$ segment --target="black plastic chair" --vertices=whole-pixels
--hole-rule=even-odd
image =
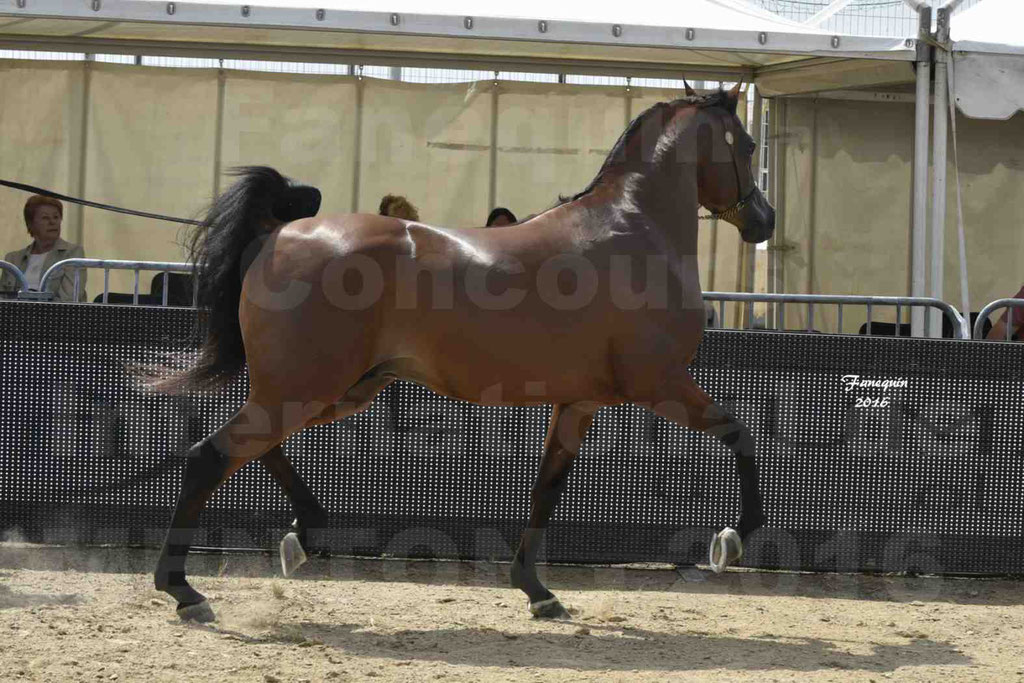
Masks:
[[[881,336],[896,336],[896,324],[887,322],[878,322],[872,321],[870,333],[869,334],[867,321],[860,326],[858,333],[860,335]],[[899,336],[903,337],[907,337],[911,336],[911,323],[901,323],[899,330]]]
[[[190,307],[193,302],[193,276],[188,274],[170,272],[166,274],[168,281],[168,298],[167,302],[169,306],[179,306]],[[165,273],[157,273],[151,281],[150,294],[158,298],[158,306],[162,301]]]
[[[896,328],[895,323],[872,321],[870,336],[896,336]],[[948,316],[942,315],[942,338],[956,338],[952,323]],[[900,323],[899,337],[911,337],[911,323]],[[971,312],[970,317],[970,328],[972,331],[979,312]],[[987,335],[992,326],[991,318],[984,323],[983,335]],[[867,330],[868,325],[865,321],[859,329],[858,334],[863,335],[869,334]]]
[[[129,305],[133,304],[133,295],[129,293],[109,292],[107,296],[107,304]],[[155,296],[151,294],[139,294],[138,301],[138,305],[158,306],[162,305],[162,296]],[[103,303],[103,295],[102,293],[93,298],[93,303]]]

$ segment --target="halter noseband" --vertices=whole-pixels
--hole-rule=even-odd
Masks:
[[[757,189],[756,184],[746,195],[739,199],[737,203],[721,212],[712,212],[707,215],[699,216],[697,220],[728,220],[738,214],[747,204]]]

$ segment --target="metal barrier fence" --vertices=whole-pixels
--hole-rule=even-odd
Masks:
[[[29,286],[25,275],[18,267],[13,264],[3,260],[0,260],[0,272],[10,273],[17,281],[19,286],[18,291],[28,290]]]
[[[195,268],[192,264],[169,262],[134,261],[105,259],[73,258],[57,262],[47,270],[41,279],[39,290],[45,292],[51,279],[61,276],[66,268],[74,268],[74,281],[73,294],[76,301],[80,291],[80,270],[84,268],[104,269],[104,282],[101,303],[109,303],[109,275],[111,270],[134,270],[134,279],[132,297],[132,304],[139,304],[140,271],[155,271],[164,273],[161,306],[167,306],[170,289],[168,275],[172,272],[192,274]],[[195,292],[193,291],[193,306],[195,301]]]
[[[874,308],[883,306],[895,308],[897,321],[893,336],[901,336],[902,309],[922,308],[938,310],[950,323],[955,339],[972,339],[971,326],[955,307],[938,299],[923,297],[900,297],[884,296],[715,292],[703,292],[704,301],[718,303],[718,314],[713,319],[715,327],[723,327],[726,302],[745,303],[747,321],[752,319],[752,307],[754,303],[785,304],[803,304],[807,306],[807,331],[813,331],[814,305],[837,305],[837,332],[842,330],[844,306],[865,307],[867,334],[871,334]],[[192,274],[195,266],[185,263],[76,258],[58,262],[48,269],[41,280],[40,290],[44,292],[50,280],[61,275],[65,268],[75,268],[74,295],[77,299],[79,288],[78,270],[82,268],[104,269],[104,284],[100,302],[109,303],[109,274],[111,270],[134,270],[134,280],[131,304],[140,304],[139,284],[141,271],[163,272],[164,276],[160,305],[167,306],[169,299],[168,273]],[[984,322],[993,310],[1003,307],[1024,306],[1019,299],[1001,299],[987,305],[979,315],[975,324],[973,339],[979,339]],[[12,264],[0,260],[0,269],[12,273],[19,282],[22,291],[29,289],[24,274]],[[195,285],[193,281],[192,304],[195,305]],[[780,316],[784,323],[784,307]]]
[[[935,309],[941,312],[952,325],[955,338],[962,339],[971,339],[970,327],[958,310],[953,306],[939,299],[921,297],[865,296],[859,295],[779,294],[730,292],[704,292],[703,296],[706,301],[718,302],[719,306],[718,325],[725,317],[725,302],[738,302],[746,304],[747,320],[752,319],[751,308],[754,303],[793,304],[807,304],[807,331],[813,331],[814,305],[838,305],[837,322],[837,330],[842,331],[843,306],[856,305],[866,307],[867,326],[868,334],[871,334],[873,308],[881,306],[895,307],[897,323],[895,327],[895,336],[900,336],[900,323],[902,319],[902,309],[925,308]]]
[[[1024,571],[1024,357],[1014,345],[945,340],[708,330],[692,369],[701,386],[748,425],[756,440],[768,525],[750,540],[744,560],[749,566],[813,570],[1018,573]],[[0,367],[0,532],[13,528],[31,542],[159,546],[181,481],[184,452],[239,408],[248,388],[243,377],[219,393],[171,397],[135,389],[125,368],[192,348],[179,338],[191,327],[196,311],[180,308],[0,302],[0,334],[5,355]],[[340,554],[509,559],[527,518],[531,490],[551,409],[477,406],[440,397],[414,385],[396,382],[360,416],[302,431],[285,442],[286,453],[329,511],[330,526],[315,543]],[[712,529],[733,522],[739,499],[732,457],[717,440],[670,424],[639,407],[626,405],[599,410],[553,521],[542,559],[569,562],[703,562]],[[254,462],[233,476],[205,509],[198,546],[274,549],[293,517],[289,504],[261,465]]]
[[[1012,298],[1002,298],[989,303],[980,311],[974,326],[974,339],[983,339],[984,323],[994,311],[1003,308],[1008,310],[1014,308],[1024,308],[1024,300]],[[1005,341],[1011,341],[1013,325],[1007,324],[1005,328]]]

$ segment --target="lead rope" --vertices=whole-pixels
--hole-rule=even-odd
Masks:
[[[25,184],[0,179],[0,185],[53,198],[72,203],[115,212],[166,221],[192,225],[200,225],[199,221],[174,217],[122,208],[63,195],[49,190]]]

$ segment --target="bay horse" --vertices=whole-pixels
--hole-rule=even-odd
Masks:
[[[189,450],[180,492],[155,573],[155,586],[175,597],[180,618],[201,621],[215,619],[207,600],[186,581],[185,562],[202,509],[218,487],[247,462],[259,459],[286,491],[296,514],[295,529],[282,544],[282,555],[301,553],[309,530],[326,526],[326,512],[283,455],[281,442],[304,427],[346,418],[366,408],[382,389],[398,378],[417,383],[445,396],[486,405],[554,405],[525,529],[511,566],[511,584],[526,592],[530,612],[539,617],[567,617],[564,607],[537,577],[535,562],[548,522],[597,409],[630,401],[676,423],[714,435],[732,451],[740,483],[740,512],[735,528],[726,527],[712,538],[709,562],[717,572],[742,557],[743,539],[764,523],[753,437],[747,428],[700,389],[687,370],[702,338],[705,318],[697,264],[698,205],[736,226],[745,242],[762,242],[774,231],[774,212],[754,182],[750,166],[755,144],[735,114],[740,88],[699,96],[688,87],[685,98],[655,105],[636,118],[618,140],[592,182],[583,191],[522,224],[485,230],[444,228],[382,216],[357,214],[317,218],[319,190],[291,181],[267,166],[236,169],[237,181],[214,202],[189,243],[197,274],[201,329],[205,338],[192,368],[149,378],[152,389],[171,393],[222,386],[248,367],[251,389],[244,406],[221,427]]]

